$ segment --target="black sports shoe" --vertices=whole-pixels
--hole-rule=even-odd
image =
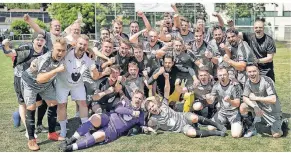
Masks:
[[[62,152],[72,152],[73,150],[72,145],[66,145],[66,143],[61,143],[59,147],[59,150]]]
[[[36,129],[36,134],[41,133],[48,133],[48,128],[43,126],[44,125],[38,125]]]

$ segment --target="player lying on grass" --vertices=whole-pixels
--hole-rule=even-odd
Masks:
[[[151,97],[147,98],[145,102],[145,106],[146,110],[150,112],[152,115],[149,120],[148,125],[151,127],[155,127],[155,129],[161,129],[165,131],[180,132],[184,134],[189,137],[195,137],[218,136],[225,136],[225,134],[226,128],[222,125],[214,122],[208,119],[190,112],[184,113],[180,112],[176,112],[168,106],[168,99],[170,91],[169,74],[165,73],[164,72],[165,79],[165,83],[164,96],[161,101],[160,98],[156,96],[157,97]],[[216,126],[220,131],[216,131],[198,130],[191,125],[198,122],[202,124]]]
[[[121,136],[127,134],[128,132],[133,126],[138,125],[142,127],[143,131],[149,131],[147,130],[153,131],[152,129],[144,126],[145,120],[144,114],[140,109],[144,96],[143,92],[139,91],[140,90],[135,90],[132,97],[132,102],[123,97],[119,104],[114,111],[110,113],[96,114],[92,115],[87,122],[83,123],[77,130],[72,137],[68,139],[60,145],[60,151],[71,151],[78,150],[90,147],[97,143],[108,143],[117,139]],[[93,134],[90,134],[90,130],[94,130]],[[81,136],[85,136],[86,137],[81,139]]]

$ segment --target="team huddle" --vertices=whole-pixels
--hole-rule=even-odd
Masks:
[[[130,34],[123,33],[123,22],[119,19],[112,20],[112,29],[100,28],[100,39],[94,41],[93,47],[89,47],[89,37],[81,32],[81,21],[77,20],[62,32],[60,22],[56,20],[51,20],[49,33],[40,28],[29,15],[24,15],[24,20],[35,32],[32,43],[21,45],[17,48],[13,48],[7,39],[2,42],[2,47],[6,56],[12,58],[14,71],[14,86],[19,104],[19,115],[27,130],[28,146],[30,150],[40,150],[36,140],[37,136],[35,132],[48,132],[48,140],[63,141],[58,148],[62,151],[72,151],[87,148],[97,144],[104,144],[115,140],[124,135],[135,135],[141,133],[155,133],[159,130],[181,133],[189,137],[225,136],[227,129],[231,130],[231,136],[235,138],[253,136],[259,133],[266,133],[275,138],[281,137],[283,133],[282,128],[283,122],[280,102],[274,86],[275,79],[273,61],[273,57],[276,52],[275,43],[271,36],[264,33],[264,19],[257,19],[254,24],[254,33],[242,33],[235,28],[232,21],[227,22],[228,26],[224,27],[224,21],[218,13],[211,14],[218,19],[218,24],[208,28],[205,25],[205,18],[198,16],[194,28],[187,18],[181,16],[173,3],[174,15],[164,12],[164,19],[159,23],[159,27],[153,28],[143,12],[136,13],[142,19],[146,28],[140,31],[138,21],[130,22]],[[67,138],[67,111],[68,95],[76,104],[76,115],[80,118],[82,123],[71,138]],[[42,120],[47,110],[48,120],[48,130],[42,124]],[[58,120],[61,129],[58,134],[55,129]],[[37,127],[34,123],[37,114]],[[202,125],[208,129],[201,129]]]

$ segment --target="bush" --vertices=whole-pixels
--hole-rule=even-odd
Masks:
[[[11,23],[10,31],[13,31],[16,36],[20,34],[30,34],[29,28],[30,28],[29,26],[25,21],[21,20],[16,20]]]

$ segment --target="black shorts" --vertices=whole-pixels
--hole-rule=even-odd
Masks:
[[[18,103],[22,105],[23,104],[25,104],[22,93],[21,88],[21,77],[18,77],[14,76],[14,88],[18,101]],[[37,94],[36,101],[41,101],[42,99],[39,94]]]

